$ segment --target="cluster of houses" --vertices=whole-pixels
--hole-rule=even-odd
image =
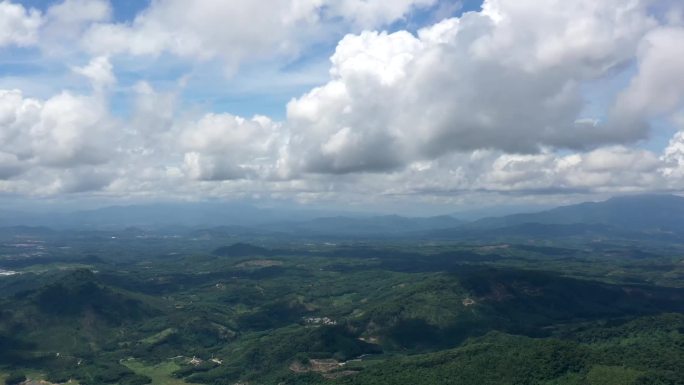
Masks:
[[[304,317],[304,321],[306,324],[313,325],[336,325],[337,323],[338,322],[328,317]]]

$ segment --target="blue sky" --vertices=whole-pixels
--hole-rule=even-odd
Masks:
[[[150,0],[116,0],[111,2],[113,13],[113,20],[116,22],[128,22],[133,20],[138,13],[148,7]],[[51,0],[47,1],[43,0],[21,0],[15,2],[23,5],[27,8],[35,8],[44,12],[52,5],[61,1],[59,0]]]
[[[304,93],[313,87],[324,83],[328,78],[329,60],[337,44],[337,38],[311,46],[299,56],[278,62],[264,60],[229,76],[216,76],[222,72],[222,63],[213,62],[199,63],[176,58],[170,55],[144,60],[131,66],[114,66],[120,88],[129,87],[140,81],[146,81],[159,89],[175,89],[180,78],[187,78],[187,84],[181,91],[182,98],[189,103],[198,104],[217,112],[227,112],[241,116],[266,115],[278,119],[285,118],[285,106],[289,100]],[[38,49],[5,48],[0,57],[0,73],[7,77],[27,79],[34,78],[41,84],[46,76],[52,79],[51,90],[36,88],[36,96],[44,96],[60,88],[87,89],[87,82],[75,82],[71,75],[73,64],[65,62],[60,59],[52,60],[41,55]],[[408,30],[414,32],[447,16],[459,16],[464,12],[480,10],[482,1],[467,0],[460,2],[444,1],[432,7],[415,10],[382,29],[389,31]],[[111,2],[113,23],[129,23],[149,6],[150,0],[117,0]],[[112,105],[119,114],[129,114],[128,92],[121,92],[112,98]],[[59,3],[63,0],[20,0],[15,2],[44,12],[52,5]],[[272,83],[264,84],[259,77],[265,73],[286,80],[270,79]],[[74,60],[88,61],[87,55]],[[123,59],[122,63],[130,63],[130,59]],[[296,77],[301,79],[297,81],[287,80]],[[60,77],[64,84],[58,84]]]

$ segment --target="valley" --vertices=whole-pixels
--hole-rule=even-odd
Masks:
[[[176,230],[127,228],[119,230],[59,230],[27,227],[10,229],[2,235],[0,268],[9,273],[0,275],[0,372],[7,383],[12,377],[57,384],[421,384],[684,384],[684,245],[675,241],[641,242],[620,237],[595,239],[594,235],[559,238],[530,233],[524,242],[516,236],[504,236],[496,242],[428,239],[422,234],[402,239],[357,237],[271,237],[230,233],[226,228]]]

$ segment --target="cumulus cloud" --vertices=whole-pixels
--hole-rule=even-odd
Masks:
[[[632,80],[628,88],[619,95],[615,108],[615,115],[642,117],[672,113],[681,107],[684,100],[684,57],[681,53],[681,46],[684,39],[684,28],[669,26],[653,30],[642,39],[638,52],[639,72]]]
[[[142,81],[133,86],[134,93],[133,97],[134,103],[133,115],[131,120],[130,129],[138,136],[141,141],[138,145],[151,149],[157,144],[158,145],[162,137],[173,131],[173,128],[178,117],[174,112],[179,108],[178,93],[173,91],[167,92],[159,92],[152,87],[149,83]]]
[[[112,12],[111,4],[106,0],[65,0],[49,7],[47,11],[47,18],[53,27],[72,28],[81,26],[88,23],[108,20],[111,16]]]
[[[106,107],[99,99],[64,92],[44,101],[24,97],[19,90],[0,90],[0,152],[15,157],[17,161],[32,165],[66,167],[84,164],[99,164],[107,161],[110,151],[107,143],[112,139],[107,136],[115,135]]]
[[[65,91],[43,100],[27,97],[19,90],[0,90],[0,192],[27,195],[54,195],[98,191],[109,185],[117,175],[115,170],[126,162],[118,153],[124,143],[120,128],[115,120],[110,116],[106,100],[100,95],[79,95]]]
[[[664,191],[684,187],[682,181],[669,178],[667,174],[667,165],[653,152],[620,146],[610,146],[590,151],[561,155],[546,150],[536,154],[508,154],[495,150],[480,150],[467,154],[453,154],[431,161],[414,163],[400,172],[381,177],[369,175],[363,178],[361,183],[370,185],[386,194],[402,196],[438,196],[443,198],[473,192],[509,193],[535,195],[579,193]]]
[[[337,173],[390,170],[419,159],[431,159],[450,152],[489,148],[512,152],[535,152],[545,146],[579,149],[605,144],[629,142],[646,136],[648,128],[642,125],[593,124],[579,119],[584,105],[581,89],[583,83],[605,76],[632,57],[641,38],[655,24],[643,2],[606,1],[548,2],[541,8],[537,2],[487,0],[481,12],[466,13],[460,18],[448,19],[418,32],[417,36],[404,31],[393,33],[365,32],[359,35],[347,35],[332,56],[331,81],[288,104],[288,121],[293,132],[292,151],[304,155],[296,166],[304,171]]]
[[[16,4],[8,0],[4,0],[0,2],[0,47],[9,45],[26,46],[36,44],[38,40],[38,32],[43,20],[41,13],[35,9],[27,9],[20,4]]]
[[[105,87],[110,86],[116,83],[116,78],[113,72],[113,67],[109,60],[109,58],[105,56],[100,56],[95,58],[94,58],[86,65],[82,67],[74,67],[73,71],[89,79],[91,83],[96,90],[101,90]]]
[[[0,4],[0,47],[11,45],[20,46],[30,46],[40,44],[42,49],[47,52],[61,54],[65,49],[72,50],[76,48],[72,41],[80,39],[80,34],[94,22],[104,22],[111,18],[112,9],[108,0],[65,0],[54,4],[48,7],[44,14],[35,8],[27,8],[20,4],[16,4],[9,0],[2,0]]]
[[[665,163],[664,174],[671,179],[678,181],[684,179],[684,131],[679,131],[671,138],[660,159]]]
[[[112,123],[107,120],[107,112],[101,102],[92,98],[74,95],[65,92],[48,100],[43,104],[38,123],[29,129],[34,149],[34,154],[40,162],[49,165],[93,164],[105,163],[108,159],[110,135],[115,135],[115,131],[111,129]]]
[[[638,190],[649,185],[665,187],[666,165],[656,154],[619,145],[643,137],[648,127],[638,125],[620,126],[580,118],[584,102],[581,92],[582,84],[607,76],[633,58],[638,49],[643,56],[643,36],[657,29],[643,2],[589,2],[583,7],[562,3],[541,10],[530,2],[486,1],[484,10],[444,21],[413,34],[403,31],[393,33],[365,32],[343,38],[331,59],[331,81],[289,102],[286,121],[279,125],[265,118],[245,119],[227,114],[209,114],[185,124],[181,130],[182,170],[192,179],[204,181],[289,179],[309,181],[316,179],[312,174],[387,173],[368,177],[387,184],[376,188],[398,192],[391,182],[421,190],[440,190],[449,179],[456,189],[511,191],[517,190],[626,188]],[[565,156],[555,155],[556,148],[590,149]],[[432,177],[443,186],[418,185]],[[587,27],[576,30],[576,22]]]
[[[483,10],[444,20],[415,32],[386,32],[358,29],[388,25],[418,8],[438,7],[434,0],[366,1],[291,0],[276,2],[199,1],[191,7],[178,0],[155,1],[130,23],[111,23],[111,6],[105,1],[66,0],[37,15],[44,31],[73,40],[82,35],[91,61],[66,67],[90,80],[93,86],[92,96],[66,91],[44,98],[29,97],[17,90],[0,91],[0,191],[56,194],[100,191],[128,196],[261,194],[310,200],[354,195],[362,199],[393,196],[447,197],[464,192],[528,193],[649,191],[684,190],[684,133],[675,134],[663,152],[636,148],[633,143],[650,135],[649,123],[654,117],[673,120],[673,114],[684,112],[684,65],[677,49],[684,36],[676,17],[654,18],[647,0],[563,1],[485,0]],[[151,83],[135,80],[116,89],[131,100],[130,111],[114,119],[108,109],[116,78],[109,58],[118,55],[176,55],[196,60],[219,59],[236,69],[243,60],[293,54],[342,27],[351,32],[339,42],[331,58],[329,80],[291,100],[281,122],[259,115],[249,118],[185,103],[182,88],[156,90]],[[633,75],[599,116],[587,116],[586,86]],[[119,81],[125,83],[132,69],[123,67]],[[130,58],[116,57],[117,66],[130,64]],[[24,18],[32,13],[22,8]]]
[[[276,171],[273,168],[276,163],[285,136],[280,125],[263,116],[257,116],[248,120],[228,114],[208,114],[196,122],[186,126],[180,136],[181,146],[185,149],[184,160],[184,167],[191,178],[198,180],[221,180],[240,179],[259,176],[263,177]]]
[[[111,19],[112,13],[112,6],[108,0],[65,0],[52,4],[45,12],[43,25],[40,32],[40,44],[43,51],[51,55],[60,56],[79,51],[79,44],[76,43],[87,29],[94,23],[105,22]]]
[[[169,53],[183,57],[197,59],[221,58],[232,68],[238,67],[241,60],[295,54],[309,43],[319,41],[331,32],[330,24],[341,18],[353,24],[369,27],[384,25],[402,17],[414,8],[432,5],[437,0],[402,0],[398,1],[360,0],[331,1],[327,0],[293,0],[270,2],[246,1],[222,1],[204,0],[194,1],[192,7],[187,7],[187,2],[179,0],[154,1],[131,24],[103,23],[93,25],[83,39],[85,47],[96,54],[111,54],[126,53],[134,55],[158,55],[162,53]]]
[[[511,1],[507,0],[488,0],[483,3],[482,15],[493,21],[494,27],[477,37],[470,50],[480,58],[494,58],[499,62],[516,69],[524,69],[531,72],[558,67],[573,74],[602,75],[606,69],[612,68],[631,58],[635,48],[644,32],[657,25],[657,21],[647,12],[651,1],[633,0],[610,0],[598,2],[588,0],[570,1],[547,1],[542,4],[534,0]]]

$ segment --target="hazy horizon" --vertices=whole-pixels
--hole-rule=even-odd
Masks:
[[[18,212],[43,215],[72,213],[136,207],[204,207],[219,207],[238,210],[245,209],[273,210],[281,212],[311,213],[312,217],[343,216],[374,216],[395,215],[407,217],[430,217],[447,215],[466,220],[542,211],[559,207],[588,202],[600,202],[616,197],[642,196],[644,194],[628,194],[612,196],[593,196],[586,198],[579,196],[572,199],[564,199],[555,204],[543,203],[515,204],[502,200],[497,203],[479,206],[465,205],[444,205],[430,204],[408,207],[403,203],[368,206],[352,206],[319,204],[315,205],[305,203],[286,201],[242,200],[171,200],[157,199],[135,200],[94,200],[86,203],[78,200],[69,201],[31,200],[22,199],[8,203],[0,204],[0,212]]]

